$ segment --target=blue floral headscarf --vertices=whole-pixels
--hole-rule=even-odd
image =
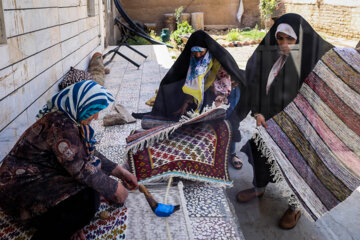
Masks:
[[[36,116],[39,120],[48,113],[56,111],[61,111],[67,114],[69,118],[73,120],[76,124],[82,128],[85,139],[90,151],[92,152],[94,144],[98,142],[94,137],[94,130],[88,125],[79,124],[84,120],[104,109],[112,102],[114,101],[114,97],[105,88],[93,81],[80,81],[62,90],[53,96]]]

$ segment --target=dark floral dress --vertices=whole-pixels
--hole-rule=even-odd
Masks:
[[[25,223],[34,217],[43,213],[60,202],[77,193],[86,187],[89,187],[97,191],[106,198],[111,198],[114,194],[117,188],[117,181],[109,176],[110,173],[117,165],[98,153],[92,157],[85,145],[79,127],[65,114],[58,111],[46,115],[35,123],[23,134],[10,152],[4,159],[0,171],[0,206],[4,211],[18,220]]]

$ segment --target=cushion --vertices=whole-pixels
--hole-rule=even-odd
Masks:
[[[104,126],[109,126],[118,125],[135,122],[136,120],[127,110],[124,106],[120,104],[116,104],[114,108],[115,108],[116,112],[113,112],[108,114],[104,116],[103,121]]]
[[[91,74],[85,71],[76,69],[73,67],[71,67],[69,71],[68,71],[59,85],[59,90],[61,90],[77,82],[83,81],[86,80],[92,80],[92,78]]]

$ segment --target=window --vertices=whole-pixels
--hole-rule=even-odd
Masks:
[[[107,9],[107,12],[110,13],[111,13],[112,4],[112,0],[107,0],[107,7],[106,5]]]
[[[6,33],[4,17],[4,13],[2,3],[2,1],[0,1],[0,44],[6,44],[7,42]]]
[[[95,16],[95,0],[88,0],[87,2],[88,12],[88,16],[91,17]]]

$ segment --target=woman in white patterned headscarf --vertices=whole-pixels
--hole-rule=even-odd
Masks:
[[[256,121],[257,126],[267,127],[266,121],[280,112],[295,98],[303,82],[312,70],[320,58],[333,46],[321,38],[313,29],[307,21],[297,14],[290,13],[282,16],[277,20],[247,62],[246,71],[246,79],[249,87],[246,91],[247,94],[242,94],[240,104],[242,112],[238,112],[241,120],[250,110]],[[248,142],[243,149],[248,152],[249,162],[253,165],[254,173],[253,188],[240,191],[237,195],[238,202],[246,202],[254,198],[263,196],[266,187],[269,182],[274,182],[267,159],[258,149],[253,139]],[[296,226],[301,214],[295,206],[291,205],[284,214],[279,223],[280,228],[290,229]]]

